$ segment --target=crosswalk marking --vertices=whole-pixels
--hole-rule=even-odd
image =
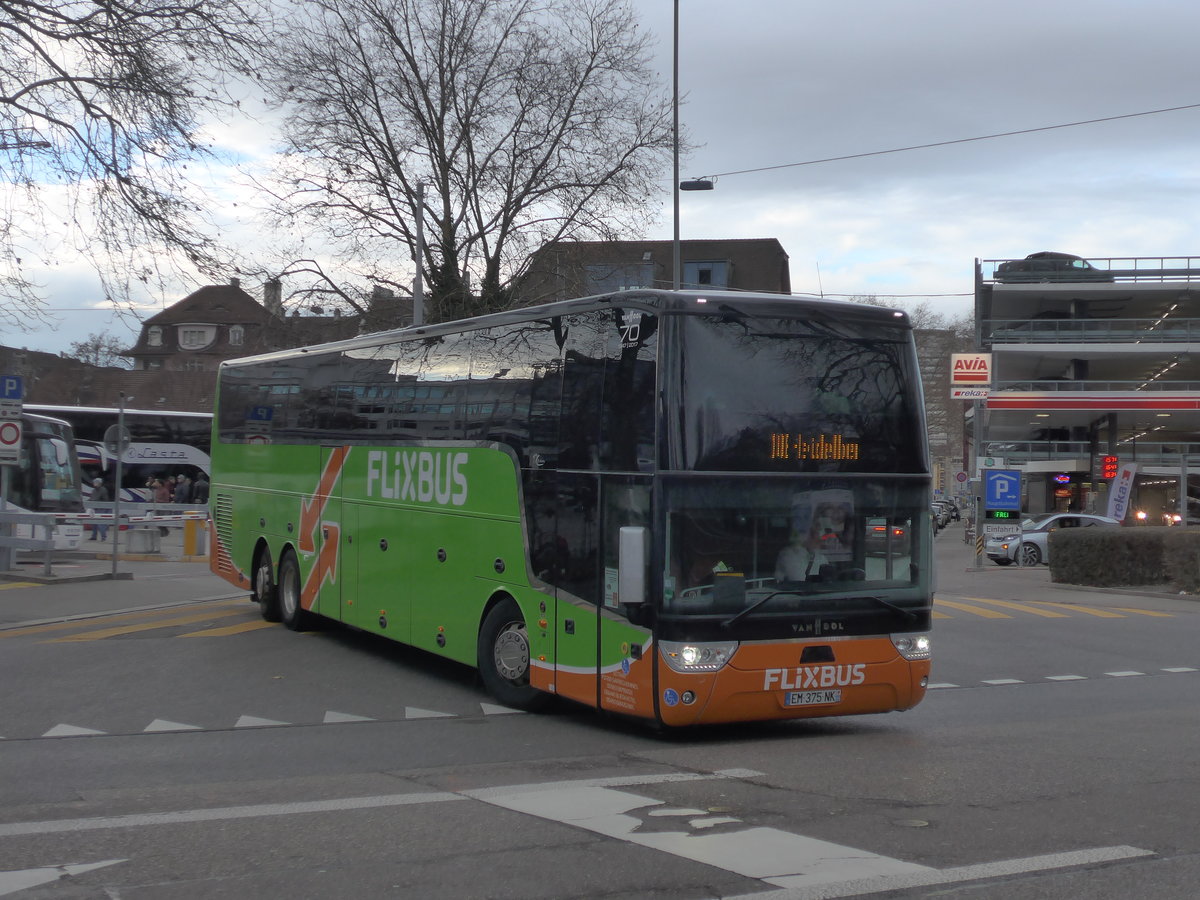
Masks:
[[[181,608],[197,608],[190,605],[186,607],[175,606],[159,608],[115,615],[79,616],[68,620],[38,625],[11,628],[0,632],[0,639],[11,637],[50,633],[88,626],[99,621],[106,623],[141,620],[179,612]],[[246,602],[241,599],[236,600],[207,603],[204,608],[213,608],[233,606],[245,606]]]
[[[1002,619],[1009,619],[1013,617],[1005,613],[939,598],[935,602],[935,606],[943,606],[958,610],[971,613],[985,618]]]
[[[1152,617],[1174,617],[1173,614],[1159,611],[1130,608],[1119,608],[1113,608],[1121,612]]]
[[[274,623],[258,620],[246,622],[217,628],[210,628],[178,635],[180,638],[203,637],[219,637],[239,634],[262,629],[275,627]]]
[[[1040,605],[1053,607],[1057,609],[1069,610],[1072,612],[1076,612],[1101,618],[1126,618],[1121,613],[1112,611],[1107,609],[1073,605],[1050,601],[1031,601]]]
[[[83,642],[136,633],[178,625],[192,624],[216,618],[239,615],[243,615],[243,611],[238,609],[228,609],[224,610],[213,610],[138,624],[120,626],[50,639],[49,643],[66,642]]]
[[[1045,610],[1023,603],[997,599],[970,597],[966,597],[970,602],[982,603],[1020,611],[1046,618],[1068,618],[1066,614],[1049,610]]]

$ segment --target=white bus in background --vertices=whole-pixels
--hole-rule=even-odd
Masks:
[[[69,423],[60,419],[31,413],[26,406],[22,416],[22,437],[19,458],[3,482],[8,487],[5,496],[8,511],[69,514],[82,514],[85,510],[81,485],[81,470],[75,447],[73,431]],[[76,524],[58,524],[53,531],[55,550],[76,550],[80,548],[83,535],[83,525]],[[24,538],[41,538],[41,530],[26,524],[14,525],[14,536]]]
[[[130,436],[130,443],[122,457],[122,481],[120,499],[124,501],[144,502],[154,500],[146,483],[152,478],[175,479],[182,473],[194,482],[198,473],[210,474],[211,413],[133,408],[124,409],[123,422]],[[85,407],[25,403],[25,410],[62,419],[73,426],[78,457],[83,471],[85,497],[90,496],[90,485],[93,477],[103,477],[111,486],[115,473],[116,458],[104,448],[104,437],[109,427],[118,424],[119,410],[115,407]]]

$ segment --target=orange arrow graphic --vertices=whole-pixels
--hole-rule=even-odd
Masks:
[[[318,556],[308,574],[301,591],[301,607],[307,610],[312,609],[323,583],[327,580],[331,583],[335,580],[340,546],[340,523],[322,521],[324,512],[350,451],[350,447],[344,446],[333,449],[326,463],[315,493],[311,499],[303,502],[300,520],[299,548],[304,554],[316,551],[315,532],[319,526],[323,531],[323,538]]]

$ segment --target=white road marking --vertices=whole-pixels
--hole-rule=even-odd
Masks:
[[[1173,667],[1161,669],[1165,672],[1174,673],[1195,672],[1200,670],[1194,667]]]
[[[66,724],[59,724],[43,734],[42,737],[69,737],[89,735],[93,736],[106,734],[105,732]]]
[[[1067,674],[1069,675],[1060,675],[1046,676],[1047,680],[1056,681],[1064,681],[1087,680],[1085,676],[1073,675]]]
[[[739,831],[710,835],[698,835],[679,832],[639,832],[641,818],[629,813],[664,802],[625,791],[574,782],[515,786],[472,793],[479,799],[496,806],[569,825],[715,867],[744,876],[776,883],[776,879],[787,878],[789,886],[825,884],[869,876],[899,875],[935,871],[924,866],[767,827],[747,827]]]
[[[690,834],[683,831],[640,831],[644,816],[703,816],[688,822],[688,827],[738,823],[732,817],[707,817],[699,810],[663,807],[663,801],[616,788],[726,778],[753,778],[764,773],[746,769],[731,769],[708,773],[678,772],[531,784],[464,791],[402,794],[36,822],[0,823],[0,837],[42,835],[112,829],[222,821],[258,817],[351,811],[472,799],[665,852],[771,884],[784,890],[749,894],[727,900],[821,900],[925,886],[956,883],[1151,856],[1155,852],[1127,846],[1099,848],[941,870],[768,827],[750,827],[721,834]],[[115,860],[86,867],[50,867],[25,872],[71,874],[125,860]],[[19,885],[14,890],[45,883],[47,879]],[[4,874],[0,872],[0,889],[6,886]]]
[[[268,727],[283,726],[291,724],[287,722],[245,715],[239,718],[235,724],[235,728]]]
[[[72,819],[26,822],[0,823],[0,837],[56,834],[124,828],[222,821],[260,817],[345,811],[464,800],[465,795],[442,792],[430,792],[335,799],[331,800],[230,807]]]
[[[1021,684],[1025,683],[1024,681],[1012,678],[1004,678],[1000,679],[985,680],[981,683],[995,686]]]
[[[1145,673],[1137,671],[1118,671],[1114,672],[1106,672],[1105,674],[1111,677],[1129,677],[1144,676]]]
[[[454,717],[454,714],[413,707],[405,707],[405,719],[412,719],[431,718]]]
[[[147,733],[197,730],[202,730],[199,726],[187,724],[161,719],[154,719],[143,731]]]
[[[128,861],[122,858],[95,863],[54,865],[21,870],[0,871],[0,896],[14,893],[45,884],[51,883],[65,877],[73,876]]]
[[[323,721],[324,724],[358,722],[375,721],[374,719],[367,717],[333,711],[326,711]]]
[[[486,703],[479,703],[484,715],[522,714],[524,711],[504,706]]]
[[[1105,847],[939,870],[932,869],[925,873],[852,880],[840,884],[738,895],[724,900],[827,900],[903,890],[908,888],[968,882],[1059,869],[1082,867],[1111,862],[1156,856],[1155,852],[1128,846]]]

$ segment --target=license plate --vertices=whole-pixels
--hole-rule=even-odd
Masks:
[[[841,690],[817,690],[813,691],[797,691],[787,692],[784,697],[784,706],[798,706],[831,704],[841,702],[842,696]]]

